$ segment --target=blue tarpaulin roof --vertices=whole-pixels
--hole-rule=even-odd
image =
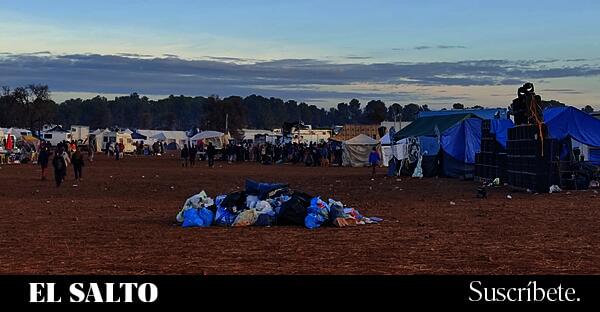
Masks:
[[[544,110],[544,120],[548,128],[549,133],[551,137],[561,140],[570,137],[581,143],[595,147],[600,147],[600,120],[599,120],[584,112],[574,107],[555,107]]]
[[[425,111],[419,112],[418,118],[436,116],[442,116],[458,114],[466,114],[470,113],[475,115],[480,118],[485,119],[494,119],[497,114],[500,119],[507,119],[507,109],[505,108],[485,109],[455,109],[449,110],[429,111]]]

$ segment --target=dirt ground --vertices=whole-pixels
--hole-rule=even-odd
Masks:
[[[99,154],[93,163],[87,163],[84,169],[84,181],[74,188],[70,169],[67,183],[59,188],[54,187],[52,180],[40,181],[40,169],[32,164],[1,166],[0,174],[0,273],[45,274],[581,274],[600,274],[600,206],[597,193],[590,191],[536,195],[517,193],[507,200],[508,188],[499,188],[491,191],[488,199],[477,199],[475,182],[436,178],[417,180],[405,177],[400,180],[384,177],[385,169],[381,168],[375,181],[369,180],[369,168],[308,168],[304,166],[282,165],[266,166],[252,163],[232,164],[217,162],[216,168],[210,169],[203,163],[195,168],[181,168],[175,156],[158,158],[130,157],[117,162]],[[325,197],[332,197],[360,210],[364,215],[385,218],[384,223],[350,228],[323,228],[312,230],[295,226],[231,228],[182,228],[174,224],[174,218],[186,198],[202,190],[213,196],[243,188],[245,178],[288,183],[294,188]]]

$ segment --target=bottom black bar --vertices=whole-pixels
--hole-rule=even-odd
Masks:
[[[532,305],[557,304],[579,306],[595,306],[600,304],[600,276],[38,276],[10,276],[0,276],[0,297],[4,305],[33,307],[70,305],[74,306],[90,304],[104,307],[123,305],[185,306],[189,305],[199,307],[220,306],[224,308],[263,308],[306,307],[319,308],[328,307],[373,308],[421,306],[439,305],[454,306],[499,304],[508,306],[521,304]]]

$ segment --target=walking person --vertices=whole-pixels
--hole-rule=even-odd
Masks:
[[[189,150],[186,143],[182,149],[181,152],[181,162],[182,167],[187,167],[188,165],[189,154]]]
[[[56,185],[58,188],[60,186],[64,179],[66,175],[66,170],[67,164],[63,155],[64,152],[61,147],[56,152],[52,162],[54,169],[54,174]]]
[[[84,165],[84,158],[81,152],[78,147],[76,147],[75,152],[72,154],[71,159],[71,164],[73,165],[74,171],[75,181],[79,181],[82,180],[82,169]]]
[[[373,147],[373,148],[369,155],[369,164],[372,168],[371,180],[374,180],[375,173],[376,171],[376,167],[379,166],[381,159],[378,152],[377,151],[376,147]]]
[[[38,163],[40,166],[42,171],[41,176],[42,181],[46,181],[46,170],[48,166],[50,154],[46,145],[43,145],[38,157]]]
[[[216,152],[216,150],[211,141],[208,144],[206,153],[208,161],[208,165],[211,169],[214,165],[214,159]]]

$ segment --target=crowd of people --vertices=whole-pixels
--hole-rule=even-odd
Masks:
[[[342,165],[342,153],[341,146],[331,143],[300,143],[274,144],[270,143],[254,144],[246,142],[236,144],[231,143],[223,147],[220,152],[220,159],[229,163],[244,162],[258,162],[266,165],[273,164],[290,163],[295,164],[302,163],[308,166],[319,166]],[[183,167],[194,166],[196,159],[209,160],[211,167],[218,153],[210,141],[208,144],[193,145],[182,147],[180,155]]]
[[[74,141],[70,142],[65,141],[58,143],[52,152],[49,145],[42,142],[40,148],[38,159],[38,164],[41,168],[41,180],[47,180],[47,170],[50,163],[51,163],[54,170],[54,175],[56,186],[59,187],[66,179],[68,166],[72,164],[74,179],[76,182],[82,180],[83,168],[85,164],[84,157],[78,145]],[[88,160],[92,161],[93,157],[93,150],[88,150]]]
[[[206,144],[185,145],[179,150],[182,167],[195,167],[198,160],[207,161],[207,165],[212,168],[217,159],[230,163],[247,162],[256,162],[266,165],[287,163],[298,164],[315,167],[342,166],[342,150],[340,145],[334,142],[310,143],[297,143],[275,144],[269,143],[253,144],[249,142],[231,143],[218,150],[211,141]],[[42,142],[40,148],[38,159],[38,164],[41,168],[41,179],[46,181],[49,164],[53,167],[56,186],[58,187],[65,181],[69,165],[73,167],[73,175],[76,182],[81,181],[85,162],[80,146],[74,142],[63,141],[52,148],[49,144]],[[141,155],[161,155],[165,153],[166,144],[162,142],[156,142],[151,145],[146,145],[141,142],[136,144],[134,154]],[[114,142],[108,145],[104,152],[110,157],[118,160],[122,158],[124,148],[123,144]],[[375,167],[379,165],[380,159],[378,152],[374,148],[368,160],[373,168],[372,179],[375,172]],[[95,144],[87,144],[87,160],[92,162],[95,152]]]

